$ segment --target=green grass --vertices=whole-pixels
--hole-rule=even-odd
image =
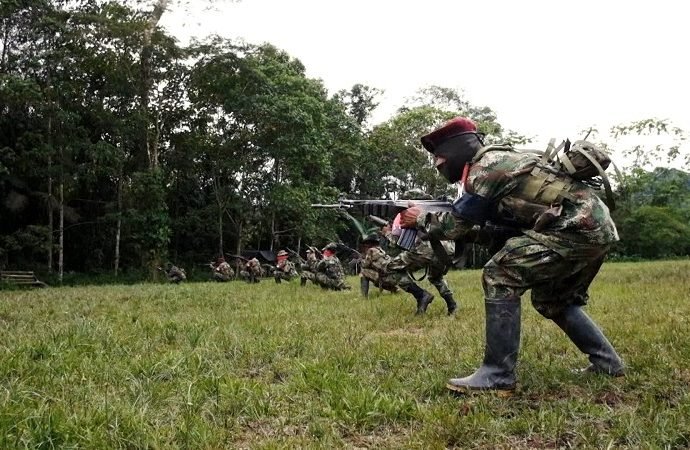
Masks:
[[[462,304],[457,317],[448,319],[442,299],[434,300],[426,317],[414,317],[414,304],[409,294],[374,293],[370,301],[360,299],[356,290],[335,293],[293,283],[190,283],[177,286],[149,284],[60,288],[0,292],[0,448],[489,448],[648,448],[673,449],[690,448],[690,261],[606,264],[594,284],[588,313],[600,324],[630,368],[625,379],[575,375],[569,370],[588,363],[557,327],[531,309],[527,295],[523,302],[523,337],[518,371],[520,386],[514,398],[504,399],[485,394],[459,399],[444,392],[447,378],[471,373],[483,355],[484,314],[479,271],[452,272],[448,279]]]

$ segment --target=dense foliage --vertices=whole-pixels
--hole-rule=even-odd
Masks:
[[[188,266],[227,252],[324,243],[340,236],[347,240],[347,222],[308,207],[310,203],[336,200],[340,192],[357,197],[391,198],[410,188],[420,188],[436,196],[449,192],[419,144],[419,136],[459,113],[475,118],[490,141],[526,142],[524,138],[502,127],[491,109],[469,104],[458,91],[439,87],[426,88],[387,121],[372,127],[369,122],[381,90],[359,84],[330,96],[321,81],[307,78],[303,64],[275,46],[238,43],[216,38],[184,47],[156,25],[168,2],[159,1],[151,12],[141,8],[141,2],[13,0],[0,5],[0,268],[89,272],[148,271],[168,259]],[[622,235],[628,239],[618,249],[619,255],[649,257],[688,255],[689,179],[686,172],[648,172],[640,166],[618,182],[622,206],[617,215]],[[678,135],[683,132],[662,122],[646,121],[616,129],[622,135],[655,131]],[[681,156],[677,146],[671,145],[666,155],[671,159]]]

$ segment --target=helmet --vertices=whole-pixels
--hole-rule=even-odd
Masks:
[[[323,252],[327,250],[336,251],[338,247],[336,243],[334,242],[332,242],[328,244],[322,249],[322,253]]]
[[[401,195],[400,199],[407,200],[432,200],[433,198],[431,195],[427,194],[422,190],[418,188],[414,188],[406,191]]]
[[[465,164],[471,161],[475,154],[483,147],[483,143],[477,132],[476,124],[467,117],[456,117],[432,132],[421,137],[421,142],[424,148],[435,156],[444,158],[444,162],[437,165],[437,169],[449,182],[454,183],[460,180]]]
[[[277,256],[288,256],[288,253],[284,250],[280,250],[277,254]]]

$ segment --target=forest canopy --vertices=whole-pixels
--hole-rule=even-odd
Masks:
[[[458,114],[473,118],[489,141],[527,145],[529,139],[503,127],[491,107],[470,104],[460,91],[437,86],[424,87],[384,123],[369,124],[383,88],[358,84],[330,95],[321,80],[308,78],[303,63],[272,44],[257,45],[213,38],[183,46],[156,24],[168,3],[159,1],[153,9],[140,9],[138,3],[90,1],[13,0],[0,5],[0,268],[97,273],[131,271],[150,274],[165,260],[191,266],[227,252],[322,244],[347,237],[347,222],[308,207],[311,203],[335,201],[342,192],[353,198],[394,198],[415,187],[435,196],[452,193],[419,144],[419,137]],[[682,151],[686,132],[666,120],[644,119],[608,130],[615,141],[598,143],[613,150],[618,139],[666,135],[666,145],[619,147],[630,163],[614,182],[619,206],[614,215],[622,240],[615,250],[616,257],[657,258],[690,255],[690,179],[687,154]]]

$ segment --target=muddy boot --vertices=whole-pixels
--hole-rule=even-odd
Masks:
[[[456,393],[468,393],[472,391],[490,390],[495,391],[501,395],[511,395],[515,388],[516,383],[515,370],[520,341],[520,298],[510,298],[512,299],[485,300],[486,318],[486,337],[485,354],[482,366],[473,374],[467,377],[451,379],[446,386],[450,390]]]
[[[410,286],[405,289],[405,291],[413,295],[416,300],[417,304],[416,315],[420,315],[425,313],[429,304],[433,301],[434,296],[429,292],[423,289],[413,282]]]
[[[591,365],[580,371],[600,373],[616,377],[623,376],[625,371],[623,363],[613,347],[596,324],[592,320],[579,306],[569,306],[560,314],[552,319],[566,334],[579,350],[588,355]]]
[[[457,309],[457,304],[453,297],[453,294],[449,292],[442,296],[446,303],[447,307],[447,311],[448,316],[454,315]]]
[[[301,278],[300,282],[300,286],[306,286],[307,282],[307,279],[305,278]]]

